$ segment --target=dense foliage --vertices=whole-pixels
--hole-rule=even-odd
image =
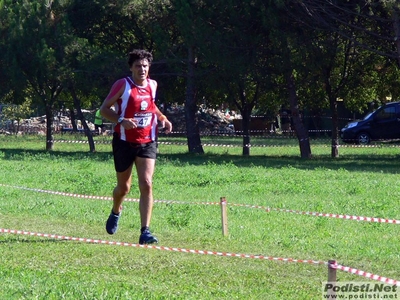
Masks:
[[[155,60],[150,74],[160,85],[159,101],[165,104],[176,103],[185,104],[189,151],[202,153],[196,120],[196,111],[200,103],[213,107],[225,103],[242,114],[244,132],[246,136],[251,113],[275,115],[282,105],[289,105],[294,112],[307,109],[314,112],[329,110],[333,117],[332,131],[337,133],[337,99],[344,99],[345,107],[354,112],[364,112],[372,100],[379,103],[399,97],[398,70],[400,59],[400,38],[399,3],[389,1],[372,3],[368,1],[329,1],[307,0],[289,1],[275,0],[267,1],[153,0],[125,0],[121,1],[89,0],[56,0],[52,1],[2,0],[0,6],[0,103],[20,104],[28,100],[46,114],[49,127],[47,131],[48,140],[52,140],[51,124],[54,111],[64,107],[79,111],[80,107],[94,109],[100,105],[113,81],[127,74],[126,54],[134,48],[145,48],[153,52]],[[307,140],[306,133],[295,127],[300,140]],[[306,158],[312,153],[301,153]],[[244,145],[250,141],[245,138]]]

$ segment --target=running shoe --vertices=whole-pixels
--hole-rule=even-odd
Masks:
[[[121,211],[119,214],[114,214],[114,213],[112,210],[111,212],[106,223],[106,230],[110,235],[115,234],[118,228],[118,222],[121,215]]]
[[[142,244],[147,244],[158,243],[158,239],[154,236],[151,233],[149,229],[144,229],[146,230],[143,230],[140,236],[139,240],[139,244],[144,245]]]

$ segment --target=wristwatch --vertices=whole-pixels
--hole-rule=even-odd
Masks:
[[[119,124],[123,122],[122,121],[124,120],[124,117],[120,116],[118,119],[117,123]]]

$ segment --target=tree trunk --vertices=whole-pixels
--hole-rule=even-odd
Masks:
[[[187,85],[185,103],[185,108],[186,128],[187,132],[188,148],[190,153],[196,153],[203,154],[204,152],[201,142],[198,123],[198,119],[196,115],[197,110],[195,92],[195,78],[194,80],[195,72],[195,63],[194,46],[188,48],[188,68]]]
[[[339,156],[339,148],[338,150],[339,144],[338,123],[338,119],[337,102],[336,97],[330,96],[330,107],[332,115],[332,127],[331,148],[331,157],[334,158],[338,158]]]
[[[293,123],[296,135],[299,141],[299,143],[301,158],[311,158],[312,156],[310,144],[309,139],[308,132],[305,128],[303,123],[300,117],[298,102],[294,80],[292,70],[289,70],[286,74],[286,78],[289,96],[290,106],[292,114]]]
[[[332,115],[332,123],[331,144],[331,157],[333,158],[337,158],[339,157],[339,153],[338,126],[338,120],[337,101],[337,97],[336,93],[333,93],[329,78],[330,78],[330,73],[331,73],[329,69],[325,69],[326,73],[325,89],[329,99],[330,104],[330,108]]]
[[[77,116],[79,120],[80,120],[85,132],[86,137],[87,135],[89,146],[89,150],[90,152],[94,152],[96,151],[92,133],[89,127],[88,126],[81,109],[81,102],[78,98],[73,87],[71,85],[70,90],[73,98],[74,106],[77,111]]]
[[[237,82],[239,101],[235,101],[235,105],[239,110],[242,116],[242,123],[243,143],[242,156],[250,156],[250,132],[251,112],[254,107],[256,100],[258,96],[258,91],[259,85],[257,85],[256,92],[254,96],[253,101],[247,101],[249,100],[247,96],[244,88],[245,84],[241,81]],[[233,95],[232,91],[229,92]]]
[[[53,112],[51,106],[47,105],[45,106],[46,120],[46,149],[47,151],[51,151],[53,150],[54,140],[52,129],[53,119]]]
[[[400,66],[400,18],[399,13],[400,15],[400,10],[394,6],[393,9],[393,23],[395,34],[395,42],[397,50],[398,57],[397,58],[398,65]]]
[[[75,115],[74,107],[70,107],[69,109],[70,113],[70,118],[72,129],[73,132],[77,132],[76,116]]]
[[[82,121],[81,122],[85,132],[86,137],[87,135],[89,146],[89,151],[93,153],[94,152],[96,151],[92,133],[83,115],[80,105],[79,105],[76,107],[77,111],[78,119]]]
[[[243,140],[243,144],[242,155],[245,156],[249,156],[250,154],[250,125],[251,115],[247,107],[243,107],[242,111],[241,112],[242,116],[242,120]]]

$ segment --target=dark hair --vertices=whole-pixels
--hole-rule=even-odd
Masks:
[[[129,53],[129,57],[128,62],[129,66],[131,67],[136,60],[148,59],[147,60],[151,65],[153,58],[153,57],[151,53],[145,50],[137,49],[135,49]]]

